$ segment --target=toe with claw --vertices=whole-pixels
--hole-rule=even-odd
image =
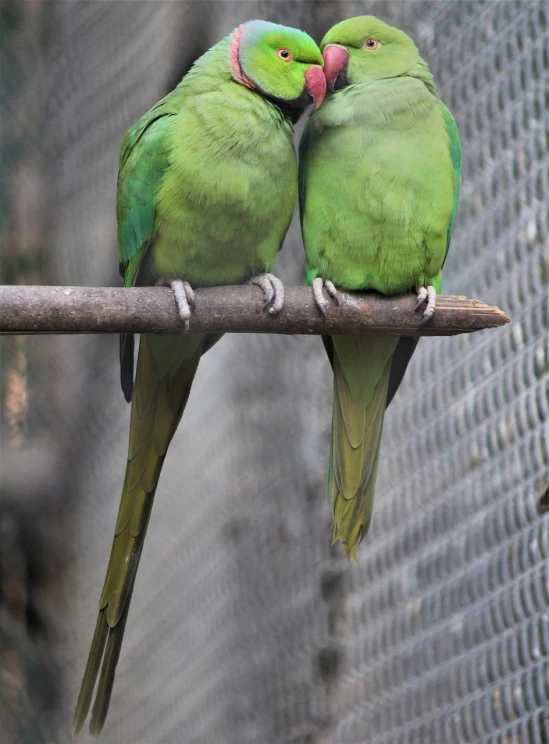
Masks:
[[[190,318],[195,308],[195,303],[194,292],[189,282],[182,280],[171,280],[160,279],[155,283],[161,286],[167,286],[171,288],[173,292],[179,316],[184,321],[185,327],[185,332],[189,332],[190,326]]]
[[[425,308],[423,312],[423,318],[419,325],[422,327],[429,323],[435,313],[437,294],[434,286],[430,285],[426,287],[417,287],[417,302],[415,308],[416,311],[421,309],[425,304]]]
[[[324,297],[323,290],[325,288],[329,295],[334,301],[336,305],[339,305],[338,291],[332,281],[323,279],[318,277],[313,280],[312,288],[315,304],[325,319],[327,316],[327,302]]]
[[[262,290],[264,294],[264,309],[268,308],[268,312],[273,315],[280,313],[283,308],[285,292],[283,283],[277,277],[270,273],[266,273],[254,277],[249,280],[251,284],[259,286]]]

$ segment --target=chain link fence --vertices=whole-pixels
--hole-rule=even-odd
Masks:
[[[359,13],[373,13],[411,33],[432,69],[442,97],[455,115],[463,140],[464,180],[454,236],[445,270],[445,292],[478,297],[509,312],[513,322],[506,329],[422,341],[386,418],[373,525],[359,552],[360,567],[347,565],[338,546],[331,548],[330,513],[324,497],[331,415],[331,373],[319,338],[227,336],[202,360],[191,398],[162,475],[137,581],[103,743],[299,744],[548,744],[549,683],[549,524],[539,505],[549,482],[548,4],[542,0],[355,2],[130,2],[1,0],[2,43],[2,277],[8,283],[117,284],[115,197],[118,148],[126,128],[175,84],[201,52],[247,18],[259,17],[305,28],[318,40],[334,22]],[[118,505],[126,452],[129,412],[119,388],[116,338],[78,337],[3,339],[1,564],[2,718],[8,742],[68,742],[72,711],[91,638]],[[301,283],[303,255],[298,224],[292,225],[276,271],[286,283]]]

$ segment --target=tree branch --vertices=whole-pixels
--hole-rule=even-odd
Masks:
[[[313,301],[311,289],[307,287],[286,287],[285,309],[276,317],[262,309],[262,294],[260,288],[245,285],[196,289],[196,309],[190,321],[191,332],[242,333],[384,335],[418,336],[451,335],[501,326],[509,322],[508,316],[496,307],[460,296],[439,296],[434,318],[428,326],[419,329],[422,313],[414,311],[415,295],[384,297],[376,294],[340,293],[339,308],[330,299],[327,320],[322,319]],[[105,333],[134,332],[181,333],[184,326],[177,313],[172,290],[160,287],[124,289],[108,288],[35,286],[0,286],[0,334]]]

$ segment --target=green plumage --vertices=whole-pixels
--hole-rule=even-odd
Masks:
[[[440,292],[443,266],[456,213],[461,177],[461,149],[457,128],[451,114],[437,96],[433,78],[410,38],[369,15],[342,22],[327,33],[320,47],[336,44],[348,50],[346,83],[327,98],[322,108],[309,119],[300,146],[300,201],[308,283],[317,277],[333,281],[337,287],[348,290],[374,290],[383,294],[405,293],[432,284]],[[392,398],[416,344],[405,339],[336,337],[326,343],[334,367],[334,400],[328,488],[334,515],[334,539],[342,540],[346,553],[356,558],[356,546],[370,525],[384,413],[388,394]],[[374,52],[364,47],[368,37],[379,42]]]
[[[117,200],[119,261],[125,287],[154,284],[158,280],[184,279],[196,287],[243,282],[254,275],[270,271],[291,220],[297,193],[297,165],[293,142],[293,122],[311,99],[305,92],[305,74],[312,65],[322,65],[321,53],[310,37],[300,31],[262,22],[248,22],[201,57],[175,90],[158,103],[133,126],[122,141]],[[122,383],[125,395],[132,401],[128,459],[111,555],[101,598],[95,633],[74,717],[73,735],[78,734],[87,716],[98,674],[99,678],[89,731],[97,737],[106,718],[131,597],[161,468],[186,404],[201,355],[218,337],[182,334],[175,336],[141,335],[135,383],[133,388],[133,337],[121,338]],[[293,56],[289,64],[276,56],[279,46],[291,50]]]

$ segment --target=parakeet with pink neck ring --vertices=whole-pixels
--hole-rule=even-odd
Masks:
[[[293,144],[293,126],[307,105],[320,106],[326,89],[321,52],[305,32],[262,21],[251,21],[238,28],[197,60],[177,88],[160,101],[131,128],[123,140],[120,157],[117,200],[119,262],[125,286],[164,284],[172,287],[180,317],[192,331],[193,287],[252,282],[261,286],[269,313],[281,312],[284,298],[283,284],[270,272],[291,220],[297,196],[297,161]],[[128,458],[113,545],[101,598],[96,627],[74,717],[73,736],[80,731],[90,708],[96,680],[97,687],[89,731],[98,737],[107,714],[137,570],[163,461],[184,410],[201,356],[220,337],[182,333],[178,335],[141,335],[135,382],[133,378],[133,336],[122,336],[120,345],[122,389],[132,403]]]

